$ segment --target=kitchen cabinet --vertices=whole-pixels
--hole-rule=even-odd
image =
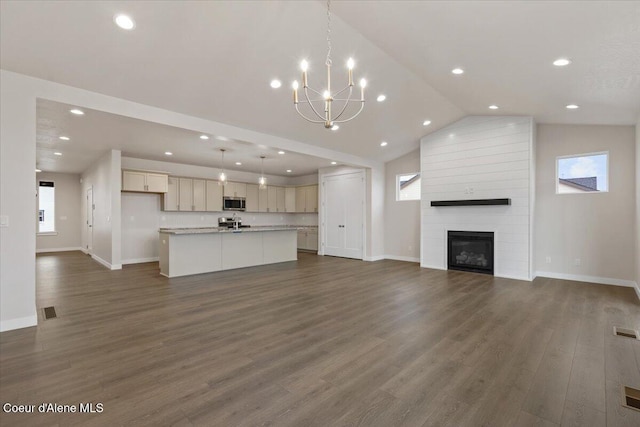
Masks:
[[[206,211],[213,212],[222,212],[222,197],[223,187],[219,185],[217,181],[206,180]]]
[[[192,186],[193,194],[193,211],[200,211],[198,212],[206,211],[206,180],[202,179],[193,179],[193,188]]]
[[[295,190],[295,212],[305,212],[305,191],[304,187],[296,187]]]
[[[279,212],[284,212],[286,211],[285,206],[285,188],[283,187],[276,187],[276,211]]]
[[[259,192],[258,185],[254,184],[246,184],[246,212],[259,212]]]
[[[224,187],[224,197],[242,197],[246,198],[246,183],[232,182],[228,182]]]
[[[276,187],[270,186],[268,186],[267,191],[267,212],[277,212],[277,194]]]
[[[296,212],[318,212],[318,187],[319,186],[315,185],[308,186],[296,187],[295,196],[295,206]]]
[[[297,230],[297,246],[299,250],[313,251],[317,252],[318,248],[318,233],[317,229],[313,228]]]
[[[122,170],[122,191],[142,192],[159,193],[166,193],[168,190],[168,175],[164,174],[144,172],[142,171],[138,171]]]
[[[193,180],[189,178],[179,178],[178,187],[178,211],[193,211]]]
[[[164,206],[163,204],[163,210],[168,211],[178,211],[178,187],[179,179],[174,177],[168,177],[168,184],[167,193],[163,197]]]
[[[258,193],[259,199],[259,207],[258,211],[261,212],[267,212],[268,210],[268,192],[267,188],[263,188],[265,189],[260,189],[258,190],[259,194]]]
[[[295,199],[296,192],[296,188],[294,187],[289,187],[285,188],[285,212],[295,212],[296,206],[296,197]]]

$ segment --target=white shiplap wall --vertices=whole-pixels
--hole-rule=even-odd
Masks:
[[[421,172],[422,176],[421,227],[421,267],[446,269],[447,230],[476,231],[493,231],[495,247],[494,271],[496,276],[531,280],[531,240],[533,180],[532,175],[534,122],[531,117],[499,116],[469,116],[421,139]],[[431,200],[482,199],[486,198],[511,198],[511,206],[447,207],[430,207]]]

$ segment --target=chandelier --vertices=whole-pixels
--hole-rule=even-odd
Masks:
[[[325,128],[337,130],[337,124],[349,121],[358,116],[364,107],[364,89],[366,85],[366,79],[360,79],[360,99],[352,98],[354,85],[353,78],[353,69],[355,65],[353,58],[349,58],[347,62],[348,76],[348,84],[340,90],[332,92],[331,83],[331,68],[332,64],[331,53],[331,23],[330,0],[327,0],[327,54],[325,64],[327,68],[327,88],[321,92],[311,88],[308,84],[308,62],[304,59],[300,65],[302,72],[302,87],[304,96],[304,100],[299,100],[298,95],[299,84],[297,80],[293,82],[293,102],[298,114],[308,121],[314,123],[323,123]],[[349,105],[355,103],[360,103],[360,107],[356,113],[347,118],[342,117]],[[300,104],[307,104],[306,109],[311,118],[304,114],[300,109]],[[339,112],[334,117],[332,108],[334,101]]]

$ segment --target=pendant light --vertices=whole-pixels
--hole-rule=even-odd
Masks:
[[[267,185],[267,180],[265,176],[264,175],[264,161],[265,157],[263,154],[261,157],[260,155],[261,161],[261,175],[259,179],[259,189],[266,189]]]
[[[227,149],[221,148],[221,150],[220,148],[222,160],[221,165],[221,171],[218,178],[218,185],[224,186],[227,182],[227,177],[224,171],[224,154],[226,150]]]

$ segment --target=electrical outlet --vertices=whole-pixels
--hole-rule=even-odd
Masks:
[[[546,258],[546,263],[549,263],[547,264],[551,263],[551,258],[552,257],[548,256]]]
[[[574,262],[575,267],[576,266],[580,266],[581,264],[581,260],[580,258],[576,258]]]

